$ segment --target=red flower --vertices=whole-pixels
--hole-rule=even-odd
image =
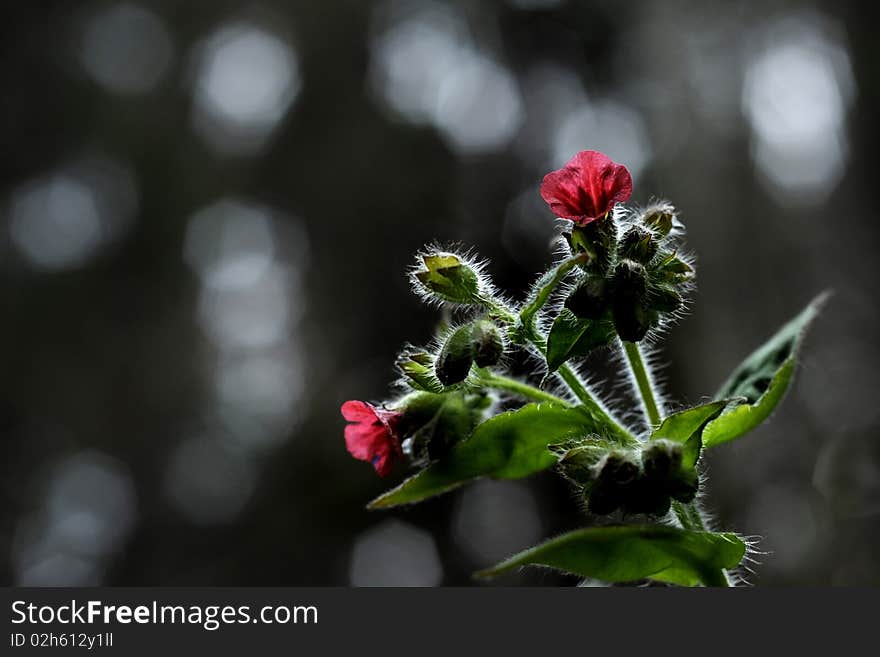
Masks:
[[[632,178],[625,166],[616,163],[602,153],[595,151],[580,151],[563,168],[549,173],[544,177],[541,187],[541,195],[557,216],[572,220],[580,226],[584,226],[602,217],[612,209],[616,202],[624,202],[630,198],[632,191]]]
[[[403,457],[400,439],[395,432],[402,413],[380,409],[362,401],[352,400],[345,402],[341,408],[342,415],[349,423],[345,428],[345,437],[347,449],[353,457],[371,463],[379,475],[383,477],[389,474],[395,461]]]

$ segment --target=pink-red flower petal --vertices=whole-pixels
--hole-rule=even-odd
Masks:
[[[632,178],[626,167],[613,161],[605,155],[597,151],[580,151],[563,168],[549,173],[544,177],[541,187],[541,196],[558,217],[569,219],[582,226],[602,217],[610,211],[616,203],[628,200],[632,193]]]
[[[380,409],[361,401],[351,400],[344,403],[341,408],[342,415],[349,423],[344,432],[347,449],[353,457],[371,463],[380,476],[387,476],[391,471],[395,462],[402,457],[402,449],[399,436],[395,432],[401,413]]]

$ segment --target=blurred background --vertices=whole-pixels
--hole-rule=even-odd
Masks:
[[[669,334],[664,353],[666,390],[681,404],[711,395],[740,360],[824,288],[837,292],[808,339],[795,387],[770,424],[708,456],[710,506],[723,527],[762,538],[755,585],[880,585],[880,367],[876,191],[880,78],[875,25],[856,2],[576,2],[569,0],[320,2],[290,1],[157,2],[22,2],[6,7],[0,29],[0,425],[0,582],[23,585],[468,585],[473,570],[584,521],[568,488],[550,472],[521,482],[482,482],[407,510],[371,514],[363,505],[390,484],[345,452],[339,404],[347,398],[382,400],[399,346],[429,341],[437,316],[411,296],[404,274],[415,250],[431,240],[459,241],[489,258],[496,283],[517,297],[549,261],[554,221],[537,193],[541,177],[580,149],[599,149],[628,166],[635,179],[635,203],[666,196],[679,207],[700,266],[693,312]],[[571,582],[540,570],[507,577],[503,584],[554,584]]]

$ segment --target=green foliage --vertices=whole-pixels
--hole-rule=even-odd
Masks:
[[[767,419],[783,398],[792,380],[796,364],[796,357],[806,331],[826,300],[827,293],[816,298],[798,315],[786,324],[769,340],[746,359],[734,372],[718,393],[718,397],[743,397],[746,403],[733,405],[716,419],[710,422],[703,431],[703,443],[706,448],[739,438],[758,426]]]
[[[735,535],[707,532],[701,511],[693,502],[701,483],[697,468],[702,449],[738,438],[765,421],[783,398],[791,382],[804,333],[825,299],[819,297],[738,367],[713,400],[663,417],[651,374],[638,343],[682,308],[694,276],[693,265],[677,251],[684,228],[671,205],[660,201],[642,211],[613,212],[565,234],[570,251],[542,274],[519,305],[503,299],[468,257],[438,252],[423,256],[424,267],[412,273],[415,288],[429,301],[444,301],[453,306],[473,306],[465,318],[448,313],[443,322],[466,322],[444,330],[444,343],[429,352],[410,347],[397,362],[406,383],[417,391],[391,407],[399,412],[390,439],[407,440],[409,461],[424,468],[368,505],[374,509],[413,503],[444,493],[477,478],[523,478],[556,465],[583,498],[588,512],[656,523],[586,528],[549,540],[480,574],[490,577],[524,565],[541,565],[608,582],[628,582],[647,579],[678,585],[728,585],[726,570],[738,566],[747,548]],[[568,363],[618,339],[651,434],[646,437],[618,420]],[[549,374],[538,387],[503,373],[507,347],[523,348],[531,355],[545,358]],[[536,402],[482,421],[495,398],[490,389]],[[567,386],[566,397],[542,384],[552,379]],[[562,307],[549,303],[558,296],[562,286],[569,291]]]
[[[725,399],[704,404],[675,413],[666,417],[651,435],[651,440],[666,439],[684,444],[683,463],[692,467],[696,464],[702,445],[702,431],[706,424],[721,414],[731,400]]]
[[[476,574],[481,577],[493,577],[519,567],[529,565],[543,565],[583,577],[600,579],[609,582],[627,582],[648,579],[686,586],[702,585],[713,586],[727,586],[727,580],[723,570],[737,566],[746,552],[744,543],[733,534],[692,531],[658,525],[596,527],[577,530],[563,535],[520,553],[495,566]]]
[[[570,359],[587,355],[595,348],[609,344],[615,336],[614,324],[607,316],[598,320],[580,319],[569,309],[563,307],[553,324],[547,342],[547,365],[550,372],[556,371],[559,367]]]
[[[580,437],[601,430],[591,414],[578,407],[571,408],[549,403],[527,405],[517,410],[500,414],[480,424],[469,438],[452,450],[448,457],[432,464],[397,487],[371,502],[368,508],[381,508],[416,502],[448,491],[478,477],[487,476],[498,478],[521,478],[553,466],[559,458],[548,450],[548,446],[568,439]]]

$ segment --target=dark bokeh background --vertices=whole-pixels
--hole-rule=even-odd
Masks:
[[[484,482],[409,510],[376,515],[362,506],[387,484],[344,452],[339,404],[346,398],[382,399],[401,343],[429,340],[436,317],[410,294],[403,272],[416,249],[430,240],[461,241],[489,259],[496,282],[517,296],[548,261],[553,220],[536,193],[541,176],[583,148],[601,149],[633,171],[636,203],[661,194],[679,206],[699,261],[699,287],[691,315],[671,331],[665,350],[667,391],[681,404],[712,393],[741,358],[824,287],[837,292],[809,339],[795,388],[769,426],[710,455],[710,504],[722,526],[763,540],[755,584],[880,584],[880,475],[877,275],[878,67],[875,22],[852,2],[582,2],[547,0],[492,2],[174,2],[107,2],[21,2],[5,7],[0,27],[0,439],[4,447],[0,476],[0,582],[32,585],[313,584],[468,584],[470,571],[582,521],[568,490],[549,473],[525,482]],[[557,583],[542,572],[509,577],[504,583]]]

